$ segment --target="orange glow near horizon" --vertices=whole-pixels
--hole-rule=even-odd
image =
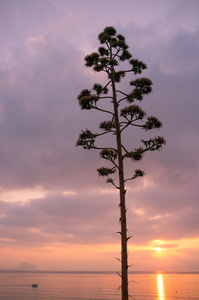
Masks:
[[[21,262],[25,262],[36,265],[40,270],[87,271],[110,271],[119,269],[120,265],[115,258],[120,258],[120,243],[108,244],[77,244],[55,243],[48,243],[27,245],[27,244],[19,245],[15,244],[15,240],[1,238],[0,242],[2,245],[0,252],[1,260],[0,269],[9,269],[16,268]],[[190,257],[198,247],[199,243],[199,239],[185,239],[181,240],[169,241],[163,240],[155,240],[149,244],[145,245],[137,245],[129,244],[129,264],[134,266],[130,269],[133,271],[169,271],[184,270],[183,264],[185,255]],[[187,250],[187,245],[191,246]]]

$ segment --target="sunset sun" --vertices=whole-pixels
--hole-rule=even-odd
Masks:
[[[155,247],[154,250],[158,252],[161,252],[162,250],[163,249],[159,247]]]

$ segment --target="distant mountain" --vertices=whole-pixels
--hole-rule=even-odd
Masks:
[[[16,270],[22,270],[27,271],[29,270],[34,271],[38,270],[38,267],[35,265],[31,264],[27,262],[21,262],[21,264],[17,267],[13,269]]]

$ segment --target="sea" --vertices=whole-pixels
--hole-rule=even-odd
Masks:
[[[22,300],[38,300],[42,299],[55,300],[59,299],[78,300],[87,300],[85,299],[100,300],[102,299],[107,300],[120,300],[121,298],[120,278],[116,273],[110,272],[70,272],[28,271],[0,271],[0,299],[3,300],[13,299]],[[129,274],[129,294],[132,296],[128,299],[145,300],[164,300],[183,299],[192,300],[199,299],[199,272],[185,273],[163,273],[159,272],[155,273],[143,272],[137,272]],[[33,288],[32,286],[35,282],[39,287]]]

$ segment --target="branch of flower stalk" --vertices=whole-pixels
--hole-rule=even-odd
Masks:
[[[144,171],[140,170],[141,169],[136,169],[134,174],[135,175],[130,178],[125,179],[124,182],[131,180],[133,180],[139,177],[143,177],[145,175]]]

